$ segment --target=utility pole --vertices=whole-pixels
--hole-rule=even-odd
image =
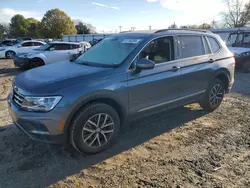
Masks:
[[[119,29],[121,33],[122,26],[119,26]]]
[[[216,21],[214,19],[212,22],[212,28],[216,28]]]
[[[152,28],[151,24],[150,26],[149,24],[149,30],[153,29]]]
[[[176,26],[175,22],[174,21],[173,27],[175,30]]]

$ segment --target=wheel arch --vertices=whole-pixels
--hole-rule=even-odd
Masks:
[[[230,76],[230,72],[225,68],[221,68],[223,69],[218,70],[215,75],[213,79],[213,80],[216,79],[220,79],[223,83],[225,87],[225,91],[228,91],[229,85],[231,79]]]
[[[42,61],[45,66],[45,63],[43,59],[41,57],[35,56],[36,57],[31,57],[29,61],[30,63],[32,60],[33,59],[38,59]]]
[[[73,120],[77,113],[83,109],[86,105],[97,102],[104,103],[109,105],[114,108],[117,112],[120,118],[122,124],[126,121],[127,113],[126,107],[116,98],[112,96],[105,94],[98,94],[100,95],[96,95],[88,97],[82,100],[77,102],[77,105],[75,105],[69,114],[66,120],[65,121],[64,132],[67,136],[67,138],[68,138],[70,130],[71,124]]]

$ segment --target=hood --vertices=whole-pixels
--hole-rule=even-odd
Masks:
[[[51,94],[65,88],[73,85],[80,84],[89,80],[94,81],[95,79],[100,80],[101,76],[102,77],[110,76],[113,72],[114,68],[93,67],[85,65],[77,64],[70,62],[59,62],[61,63],[56,63],[44,66],[30,70],[16,76],[15,81],[16,86],[20,88],[28,93],[35,94]]]
[[[229,50],[236,55],[239,55],[246,52],[250,52],[250,48],[238,47],[228,47]]]

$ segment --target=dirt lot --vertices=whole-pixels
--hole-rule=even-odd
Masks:
[[[221,107],[215,112],[207,114],[201,110],[198,104],[194,104],[159,114],[131,124],[124,127],[117,143],[110,149],[102,153],[94,155],[80,155],[58,146],[34,142],[12,125],[11,119],[8,114],[6,98],[14,75],[20,72],[12,66],[12,61],[0,60],[0,187],[66,187],[184,187],[250,187],[250,119],[249,115],[250,109],[250,74],[237,73],[235,86],[231,94],[227,95]]]

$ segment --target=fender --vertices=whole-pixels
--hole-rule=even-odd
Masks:
[[[43,55],[45,54],[39,53],[38,54],[34,54],[29,57],[29,59],[38,58],[42,59],[45,65],[46,65],[48,61],[47,62],[47,58]]]
[[[74,102],[74,104],[72,104],[72,108],[69,110],[70,112],[67,117],[66,122],[65,120],[64,132],[67,133],[68,128],[70,125],[70,123],[74,116],[77,111],[80,110],[83,106],[92,101],[100,101],[106,99],[114,101],[117,105],[118,104],[121,109],[121,113],[123,118],[124,118],[125,120],[128,115],[128,109],[125,103],[115,95],[115,92],[108,90],[104,90],[106,91],[95,91],[81,97]]]
[[[218,69],[215,73],[215,76],[212,78],[214,79],[219,75],[223,74],[223,75],[227,77],[228,81],[228,83],[229,83],[231,79],[230,75],[230,71],[229,73],[228,69],[224,68],[222,68]]]

